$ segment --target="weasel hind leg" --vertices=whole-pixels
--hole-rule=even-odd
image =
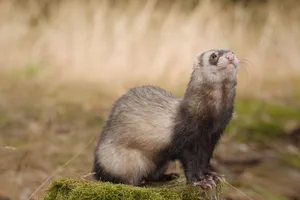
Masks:
[[[160,182],[171,181],[175,179],[179,178],[179,174],[175,173],[166,173],[167,169],[168,169],[169,163],[165,163],[167,164],[164,164],[157,169],[146,178],[147,181]]]
[[[96,156],[94,163],[93,169],[92,171],[94,176],[94,180],[99,181],[109,182],[117,184],[119,183],[123,183],[122,180],[114,176],[101,167],[97,162],[98,162],[98,158]]]

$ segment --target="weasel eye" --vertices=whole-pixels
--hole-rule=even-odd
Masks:
[[[210,58],[214,60],[215,58],[216,60],[217,56],[214,52],[213,54],[211,54]]]

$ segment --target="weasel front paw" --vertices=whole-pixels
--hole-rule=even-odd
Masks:
[[[221,175],[215,172],[209,171],[207,172],[205,172],[204,175],[206,177],[211,177],[212,180],[216,182],[223,181],[224,181],[224,175]]]
[[[211,178],[213,177],[210,177],[202,176],[199,180],[192,182],[193,186],[197,186],[200,187],[205,190],[205,189],[212,188],[214,186],[216,186],[215,181]]]
[[[192,182],[192,185],[200,187],[203,189],[213,188],[212,187],[217,185],[215,184],[221,181],[224,181],[223,175],[220,175],[216,173],[211,171],[206,171],[208,172],[204,172],[197,180]]]

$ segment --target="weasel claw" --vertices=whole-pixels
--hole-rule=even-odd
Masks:
[[[226,177],[224,175],[220,175],[214,172],[208,172],[206,176],[211,177],[208,179],[212,178],[214,181],[218,182],[222,182],[226,180],[222,177]]]
[[[216,184],[212,181],[205,179],[202,180],[198,181],[193,183],[193,186],[199,186],[203,189],[211,188],[210,189],[214,186],[211,186]]]

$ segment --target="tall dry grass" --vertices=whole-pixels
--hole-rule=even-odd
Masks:
[[[127,1],[58,1],[26,1],[9,0],[0,2],[0,43],[1,49],[0,58],[1,70],[14,70],[34,65],[42,69],[44,79],[52,83],[56,83],[74,81],[78,83],[91,83],[104,86],[116,91],[121,91],[125,88],[138,84],[161,84],[174,90],[186,84],[195,54],[211,48],[225,47],[230,48],[244,61],[239,78],[239,95],[259,95],[268,93],[283,95],[296,89],[297,80],[293,79],[300,71],[299,59],[300,51],[300,28],[299,7],[295,1],[273,1],[265,3],[254,3],[246,6],[241,3],[232,4],[229,0],[222,4],[214,1],[204,0],[192,7],[186,8],[181,1],[175,1],[164,4],[156,0],[140,1],[131,0]]]

